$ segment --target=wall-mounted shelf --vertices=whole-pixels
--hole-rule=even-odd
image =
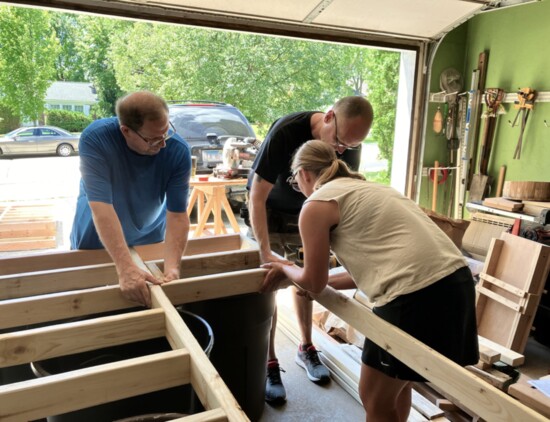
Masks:
[[[550,224],[550,214],[549,210],[543,210],[539,216],[534,216],[526,214],[501,210],[494,208],[489,207],[476,203],[468,202],[466,205],[467,209],[469,210],[473,209],[493,214],[500,215],[513,218],[536,223],[543,225]]]
[[[447,95],[443,92],[439,92],[437,93],[430,93],[429,98],[429,102],[434,103],[444,103],[446,99]],[[546,102],[550,102],[550,91],[541,91],[537,92],[537,96],[535,102],[536,103]],[[517,95],[515,91],[506,93],[502,103],[513,103],[517,99]]]

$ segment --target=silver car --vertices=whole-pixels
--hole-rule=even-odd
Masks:
[[[36,127],[26,127],[20,128],[8,133],[4,137],[0,137],[0,156],[15,155],[43,155],[54,154],[65,157],[78,152],[78,144],[80,136],[71,134],[63,129],[53,126],[38,126]]]

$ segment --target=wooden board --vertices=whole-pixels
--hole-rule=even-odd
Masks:
[[[540,216],[542,211],[549,209],[550,209],[550,202],[534,201],[523,200],[522,202],[524,206],[522,211],[526,214],[538,217],[539,216]]]
[[[481,336],[478,336],[479,345],[498,352],[500,355],[500,361],[504,363],[513,367],[517,367],[523,365],[525,362],[525,356],[519,353],[513,351],[503,346]]]
[[[516,236],[504,232],[499,240],[493,238],[480,280],[476,288],[478,294],[476,306],[477,323],[479,335],[519,353],[523,353],[536,311],[550,267],[550,247]]]
[[[483,205],[489,207],[512,212],[518,212],[522,210],[524,206],[523,203],[514,201],[507,199],[499,197],[490,197],[483,200]]]
[[[516,398],[521,402],[535,410],[536,410],[546,417],[550,418],[550,398],[542,392],[529,384],[527,377],[521,376],[517,383],[511,385],[508,389],[508,394]]]
[[[36,255],[2,259],[0,267],[0,275],[4,275],[42,271],[57,270],[63,268],[69,268],[112,263],[112,259],[106,251],[102,249],[96,250],[83,250],[64,252],[46,252]],[[183,256],[187,256],[243,249],[247,247],[248,240],[238,234],[229,234],[220,236],[193,239],[189,239]],[[163,259],[164,243],[147,245],[134,247],[143,259],[149,261]]]
[[[511,199],[521,200],[550,201],[550,182],[526,181],[506,181],[504,184],[503,193],[503,197]]]

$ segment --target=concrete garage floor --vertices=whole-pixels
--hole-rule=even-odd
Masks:
[[[286,373],[282,373],[282,378],[287,394],[287,401],[283,406],[273,407],[266,403],[263,414],[259,422],[308,422],[365,421],[365,415],[363,407],[349,394],[344,390],[333,380],[328,384],[321,386],[309,381],[304,370],[294,362],[297,347],[285,334],[277,329],[276,345],[279,362]]]

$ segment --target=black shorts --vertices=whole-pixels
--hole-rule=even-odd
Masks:
[[[474,280],[468,267],[463,267],[450,275],[423,289],[397,298],[385,305],[373,308],[373,312],[386,321],[396,326],[453,361],[462,366],[474,364],[479,361],[479,352],[475,311],[475,297]],[[368,366],[379,370],[391,377],[411,381],[426,381],[424,378],[370,340],[366,337],[362,355],[362,362]]]

